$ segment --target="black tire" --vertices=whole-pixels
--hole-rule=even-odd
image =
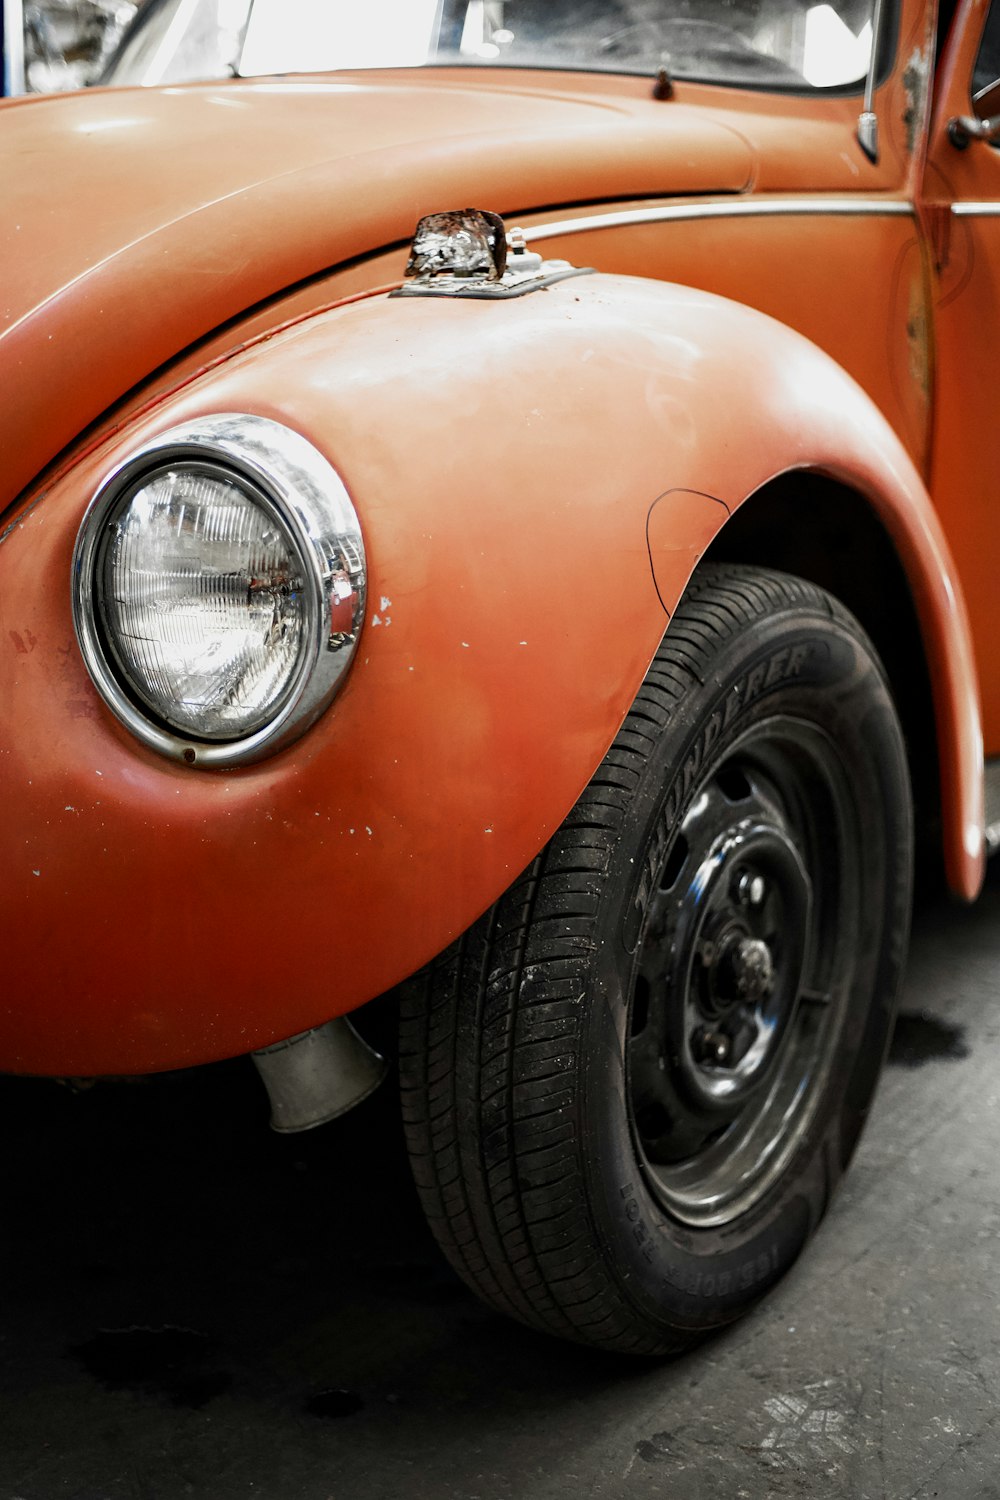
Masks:
[[[880,666],[860,626],[835,600],[800,579],[758,569],[703,565],[684,595],[628,717],[597,774],[548,846],[499,901],[456,945],[405,986],[401,1001],[401,1065],[404,1113],[413,1169],[429,1222],[452,1265],[482,1298],[531,1326],[605,1349],[653,1354],[670,1352],[741,1315],[789,1268],[821,1217],[858,1138],[887,1044],[908,936],[912,850],[910,799],[902,736]]]

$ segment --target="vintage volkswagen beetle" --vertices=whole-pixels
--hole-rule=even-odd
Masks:
[[[998,166],[990,115],[997,21],[977,4],[939,15],[922,0],[834,5],[449,0],[395,7],[272,64],[356,70],[179,86],[169,66],[177,9],[140,55],[162,61],[161,84],[0,107],[4,521],[0,549],[4,960],[0,1068],[40,1076],[136,1074],[254,1053],[281,1130],[320,1124],[369,1092],[381,1066],[343,1018],[386,990],[398,993],[404,1111],[418,1185],[441,1246],[482,1296],[532,1325],[608,1349],[664,1352],[737,1316],[784,1272],[820,1219],[869,1109],[905,957],[914,828],[959,897],[974,898],[984,872],[983,749],[1000,750],[1000,678],[991,651],[998,516],[990,384],[976,376],[996,334]],[[228,69],[258,72],[244,7]]]

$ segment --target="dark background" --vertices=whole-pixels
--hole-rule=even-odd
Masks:
[[[0,1500],[249,1500],[396,1500],[550,1500],[571,1496],[594,1500],[765,1500],[772,1496],[966,1500],[1000,1496],[1000,1111],[1000,871],[993,870],[984,900],[970,910],[938,899],[922,904],[892,1058],[857,1160],[818,1237],[789,1278],[749,1319],[695,1351],[669,1363],[634,1363],[556,1344],[482,1308],[444,1266],[423,1224],[407,1169],[391,1084],[341,1122],[293,1139],[270,1134],[263,1090],[248,1062],[134,1083],[107,1083],[78,1094],[54,1083],[0,1078]]]

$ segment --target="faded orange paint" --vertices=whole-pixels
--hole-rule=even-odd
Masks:
[[[7,729],[0,750],[6,986],[0,998],[0,1069],[79,1074],[165,1068],[243,1052],[356,1007],[433,956],[499,895],[565,816],[615,734],[693,567],[726,521],[766,481],[796,468],[827,473],[864,496],[895,542],[916,602],[935,699],[948,879],[969,898],[983,878],[980,692],[991,750],[1000,752],[1000,663],[992,654],[993,561],[999,543],[992,445],[968,437],[992,429],[988,387],[968,391],[968,353],[1000,308],[991,224],[953,217],[953,202],[999,195],[988,147],[955,152],[944,127],[963,111],[983,8],[965,5],[928,127],[928,6],[903,0],[894,66],[876,96],[882,152],[871,164],[856,145],[858,97],[794,97],[680,83],[664,103],[638,78],[446,69],[87,95],[1,105],[0,504],[0,700]],[[392,601],[366,622],[356,662],[333,709],[291,750],[240,772],[193,773],[144,750],[107,712],[82,665],[69,614],[69,564],[79,517],[102,479],[143,440],[185,418],[225,409],[270,415],[310,437],[345,477],[365,529],[371,599]],[[648,280],[584,277],[506,305],[365,296],[400,274],[416,217],[474,201],[521,223],[543,253]],[[661,223],[597,223],[609,212],[711,209]]]
[[[173,1066],[252,1048],[351,1008],[400,979],[457,935],[512,879],[567,813],[621,722],[710,529],[765,480],[806,460],[868,494],[889,527],[910,572],[935,673],[953,831],[975,815],[977,728],[961,606],[935,517],[906,453],[856,385],[806,340],[748,310],[702,293],[594,276],[503,305],[377,297],[330,312],[259,344],[180,393],[60,481],[0,547],[0,594],[47,649],[0,656],[0,696],[20,733],[0,764],[9,909],[19,938],[6,952],[7,992],[0,1010],[0,1056],[9,1069],[87,1073]],[[81,502],[127,447],[181,420],[218,410],[247,410],[290,423],[337,458],[343,478],[363,509],[373,601],[350,680],[334,708],[293,749],[242,772],[196,774],[142,750],[102,708],[74,646],[67,589],[39,594],[36,577],[66,578]],[[699,499],[686,553],[648,522],[661,495],[697,486],[723,503]],[[968,827],[948,844],[953,878],[970,887],[980,870]],[[476,441],[454,442],[456,413]],[[515,383],[495,378],[510,360],[520,373]],[[744,371],[751,356],[762,377],[748,386]],[[66,705],[91,702],[93,713],[73,716]]]
[[[936,369],[933,448],[930,487],[954,553],[969,612],[980,672],[986,750],[989,755],[1000,755],[1000,655],[995,648],[1000,474],[995,393],[989,378],[1000,322],[1000,153],[982,142],[958,151],[948,138],[948,119],[972,111],[969,82],[978,50],[985,5],[966,3],[957,18],[932,121],[928,146],[927,208],[933,218],[946,218],[948,230],[934,291],[933,319]],[[957,214],[954,210],[981,204],[993,213]]]

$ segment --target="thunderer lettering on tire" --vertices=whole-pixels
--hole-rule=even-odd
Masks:
[[[910,799],[902,736],[882,669],[861,627],[839,603],[804,580],[761,569],[703,564],[688,587],[615,742],[570,815],[534,862],[459,942],[404,987],[401,1003],[401,1072],[407,1134],[417,1185],[436,1237],[458,1272],[486,1300],[530,1325],[607,1350],[667,1353],[742,1314],[786,1271],[819,1221],[862,1127],[889,1033],[908,932],[912,847]]]

